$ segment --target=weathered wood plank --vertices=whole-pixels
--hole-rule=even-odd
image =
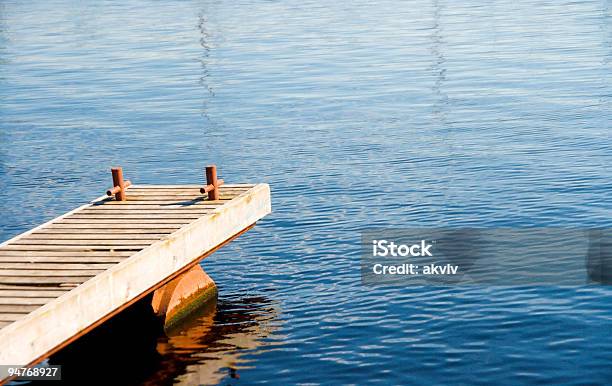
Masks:
[[[17,240],[7,246],[7,247],[19,245],[29,245],[33,246],[46,245],[56,245],[60,246],[71,245],[78,245],[86,247],[90,245],[115,246],[129,246],[134,245],[141,246],[145,245],[146,246],[156,242],[160,239],[139,239],[135,240],[129,239],[72,239],[66,239],[59,236],[52,239],[43,239],[31,238],[29,237]]]
[[[17,313],[15,314],[22,313],[27,313],[31,312],[40,307],[40,305],[6,305],[0,304],[0,313]]]
[[[7,322],[11,323],[20,319],[24,317],[26,315],[23,313],[10,313],[6,312],[4,313],[0,313],[0,321]]]
[[[207,194],[197,194],[186,192],[169,193],[155,192],[131,192],[125,197],[129,200],[136,200],[140,197],[144,200],[149,200],[153,199],[166,200],[189,201],[193,200],[204,201],[209,201],[209,198]],[[235,198],[246,192],[244,191],[229,191],[229,192],[220,192],[220,200],[227,200]],[[115,200],[111,199],[103,202],[116,202]]]
[[[47,303],[56,297],[20,297],[16,296],[12,297],[4,297],[0,296],[0,306],[3,305],[36,305],[41,306]]]
[[[62,289],[58,286],[42,284],[44,285],[14,285],[0,284],[0,290],[30,290],[34,291],[53,290],[57,290]]]
[[[79,258],[108,257],[124,258],[132,255],[135,252],[127,251],[38,251],[16,250],[8,250],[3,247],[0,251],[0,257],[59,257],[66,258],[70,257]]]
[[[125,205],[130,204],[130,201],[141,201],[133,198],[137,197],[143,197],[143,201],[149,201],[157,199],[159,201],[163,201],[165,204],[169,201],[173,201],[177,203],[212,203],[217,202],[210,200],[205,196],[186,195],[184,196],[168,196],[149,194],[151,195],[136,195],[126,196],[127,201],[119,201],[112,199],[110,199],[93,203],[93,206],[106,206],[114,204]],[[132,197],[132,200],[129,200],[129,197]]]
[[[9,270],[16,269],[23,269],[27,270],[31,269],[38,270],[71,270],[92,269],[101,270],[108,269],[116,265],[112,263],[76,263],[72,262],[52,263],[29,263],[21,262],[19,263],[3,263],[0,270],[5,269]]]
[[[58,276],[52,276],[38,277],[34,276],[28,277],[16,276],[14,277],[0,276],[0,284],[33,284],[60,285],[66,283],[75,283],[80,284],[92,278],[94,276],[66,276],[62,277]]]
[[[126,210],[133,210],[132,206],[146,205],[146,208],[140,208],[149,211],[160,211],[169,210],[175,213],[176,211],[183,212],[209,212],[213,211],[220,206],[218,201],[194,200],[156,200],[160,202],[157,205],[151,204],[152,200],[140,200],[138,201],[119,201],[97,202],[77,213],[105,210],[117,210],[121,209]]]
[[[145,193],[139,193],[137,194],[131,194],[126,197],[128,201],[140,201],[138,200],[147,201],[153,200],[166,201],[175,201],[179,202],[188,201],[209,201],[207,195],[181,194],[167,194]],[[243,193],[241,192],[234,193],[229,193],[221,194],[221,200],[226,200],[234,198]],[[106,202],[112,202],[111,200]]]
[[[158,240],[170,234],[170,232],[164,233],[133,234],[129,233],[41,233],[39,232],[23,238],[20,240],[65,240],[69,239],[80,240],[152,240]]]
[[[7,326],[13,322],[3,321],[0,320],[0,329],[6,326]]]
[[[164,218],[164,216],[171,216],[175,218],[182,218],[185,216],[197,216],[197,218],[214,213],[214,211],[205,209],[201,210],[195,209],[163,209],[159,210],[153,209],[149,210],[145,209],[123,209],[119,206],[114,208],[102,208],[78,214],[73,216],[112,216],[116,218],[115,216],[140,216],[137,218],[142,218],[142,216],[148,217],[155,216],[152,218]]]
[[[138,229],[145,230],[155,230],[159,229],[172,230],[176,230],[180,228],[181,224],[162,224],[158,223],[134,224],[130,223],[126,224],[71,224],[54,223],[43,229],[46,231],[58,229],[65,229],[78,230],[78,229],[90,231],[96,231],[100,229],[109,231],[114,229],[120,231],[128,230],[132,232]]]
[[[143,210],[160,209],[191,209],[198,208],[196,209],[206,208],[217,209],[223,205],[224,201],[163,201],[159,200],[151,201],[109,201],[102,204],[94,204],[91,208],[97,209],[100,208],[105,208],[109,209],[113,207],[120,207],[124,210],[145,209]]]
[[[179,196],[188,195],[202,197],[207,195],[200,193],[200,188],[184,188],[175,190],[169,189],[130,189],[127,191],[127,195],[158,195]],[[241,194],[247,192],[250,188],[227,188],[225,189],[221,188],[220,191],[221,194],[232,195]]]
[[[60,276],[64,277],[73,276],[93,276],[103,272],[106,269],[84,269],[74,270],[66,269],[44,270],[39,270],[32,266],[32,269],[8,269],[0,268],[0,277],[55,277]]]
[[[127,197],[127,201],[121,203],[146,203],[150,202],[171,203],[175,203],[179,204],[184,203],[215,203],[224,201],[228,201],[232,199],[237,197],[239,195],[221,195],[219,200],[209,200],[205,197],[199,197],[199,198],[191,196],[178,197],[176,196],[173,197],[169,196],[156,196],[153,195],[149,196],[135,196]],[[108,205],[112,202],[119,202],[117,201],[109,201],[104,204]]]
[[[189,190],[177,191],[151,191],[140,190],[136,191],[129,191],[127,197],[141,196],[154,197],[173,197],[177,198],[186,197],[190,197],[208,199],[207,194],[201,194],[198,190],[194,190],[188,191]],[[219,193],[223,196],[228,197],[235,197],[248,191],[247,189],[237,189],[233,190],[223,190]]]
[[[199,191],[204,185],[203,183],[202,185],[180,186],[168,186],[166,187],[157,185],[137,186],[130,186],[127,192],[134,191],[142,191],[140,190],[149,191],[156,191],[160,190],[171,191],[171,192],[188,190]],[[224,184],[220,186],[220,190],[248,190],[252,188],[252,185],[228,184]]]
[[[166,189],[170,190],[191,189],[199,190],[203,186],[204,182],[202,182],[202,185],[195,184],[181,185],[146,185],[136,184],[129,187],[128,191],[140,189],[149,190],[149,189],[154,190]],[[234,183],[230,184],[226,183],[220,187],[221,190],[229,188],[245,188],[250,189],[256,186],[258,184],[238,183]]]
[[[169,189],[173,190],[178,189],[198,189],[202,186],[199,184],[180,184],[175,185],[159,184],[145,184],[147,185],[139,184],[134,184],[129,186],[128,191],[134,189]]]
[[[85,214],[75,214],[66,218],[70,220],[74,219],[89,220],[121,220],[125,219],[140,220],[157,220],[164,221],[169,219],[178,220],[193,220],[201,217],[205,214],[192,214],[184,213],[162,214],[153,213],[145,214],[146,213],[135,214],[124,213],[118,214],[94,214],[89,213]]]
[[[128,251],[136,251],[145,248],[150,245],[131,245],[127,246],[91,245],[84,246],[66,245],[59,246],[47,245],[15,245],[11,244],[3,247],[3,251],[53,251],[57,252],[70,251],[78,251],[87,253],[99,251],[115,252]]]
[[[0,297],[9,298],[55,298],[60,296],[69,290],[68,289],[46,290],[43,289],[39,290],[6,290],[0,289]]]
[[[166,235],[175,231],[178,227],[174,228],[145,228],[141,229],[135,228],[103,228],[99,229],[93,228],[89,229],[87,228],[45,228],[30,235],[45,235],[62,234],[66,235],[77,234],[93,234],[106,237],[111,237],[115,236],[118,238],[122,238],[125,234],[126,238],[137,235],[145,236],[148,234],[154,234],[156,235],[161,234]]]
[[[164,225],[173,224],[181,224],[185,225],[191,222],[193,219],[141,219],[137,220],[131,219],[103,219],[93,220],[89,219],[87,220],[66,218],[61,220],[57,224],[83,224],[90,225],[113,224],[160,224]]]
[[[91,209],[86,209],[74,214],[76,215],[91,214],[119,214],[117,213],[134,215],[139,214],[168,214],[183,215],[196,214],[202,216],[209,213],[213,213],[214,209],[210,208],[179,208],[169,209],[165,208],[161,209],[160,208],[144,209],[126,209],[119,206],[108,207],[102,206],[98,206]]]
[[[76,263],[83,264],[107,264],[118,263],[126,259],[126,257],[71,257],[29,256],[31,257],[23,256],[0,256],[0,264],[8,268],[7,264],[18,263],[39,263],[58,264],[65,263],[72,264]]]

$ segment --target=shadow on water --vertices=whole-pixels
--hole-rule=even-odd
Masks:
[[[216,384],[226,377],[239,378],[237,366],[241,361],[242,351],[258,348],[271,331],[267,323],[275,318],[276,309],[269,299],[260,296],[231,298],[210,302],[196,311],[172,330],[164,332],[161,323],[155,318],[150,306],[150,297],[143,299],[119,315],[51,357],[48,364],[62,364],[62,384],[165,385],[184,384],[188,385]],[[49,381],[44,381],[44,385],[54,384]]]

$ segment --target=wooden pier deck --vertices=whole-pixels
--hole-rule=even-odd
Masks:
[[[195,265],[201,259],[246,230],[271,211],[269,186],[265,184],[217,186],[217,199],[210,201],[201,193],[199,185],[133,185],[125,189],[126,201],[118,201],[113,198],[103,197],[5,242],[0,245],[0,365],[31,365],[43,359]]]

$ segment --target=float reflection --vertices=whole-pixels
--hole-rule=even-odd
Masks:
[[[269,299],[262,296],[240,296],[236,295],[209,302],[196,310],[166,333],[153,314],[149,296],[51,357],[47,363],[62,365],[62,384],[165,385],[204,385],[217,384],[226,377],[239,378],[239,372],[248,362],[243,355],[262,346],[275,329],[275,320],[278,314],[278,306]]]
[[[157,385],[170,380],[172,384],[187,385],[203,385],[216,384],[226,377],[239,378],[239,369],[249,361],[241,357],[246,350],[253,350],[263,345],[263,340],[274,331],[273,321],[278,313],[274,304],[265,297],[257,296],[232,299],[225,299],[210,303],[191,315],[178,326],[168,332],[158,340],[157,351],[162,356],[157,371],[143,383],[147,385]]]

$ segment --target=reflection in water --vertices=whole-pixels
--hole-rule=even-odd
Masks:
[[[262,345],[262,339],[266,338],[271,332],[269,321],[273,320],[278,312],[268,299],[261,297],[250,297],[231,300],[226,299],[208,305],[192,316],[177,328],[169,332],[158,340],[157,349],[161,356],[158,370],[143,383],[147,385],[157,385],[172,380],[174,384],[193,385],[216,384],[228,375],[233,378],[239,378],[240,363],[246,363],[240,358],[242,350],[252,350]]]
[[[207,121],[211,121],[207,112],[209,100],[214,96],[214,92],[210,84],[209,77],[210,75],[208,63],[210,59],[210,53],[212,45],[211,40],[211,34],[207,29],[206,25],[207,21],[204,11],[202,11],[198,16],[198,28],[201,35],[200,40],[200,44],[203,49],[202,52],[202,56],[200,60],[202,70],[202,74],[199,80],[199,84],[204,88],[205,94],[202,99],[202,115]]]
[[[444,126],[446,122],[446,118],[445,111],[448,104],[448,97],[447,93],[443,91],[442,87],[446,79],[445,57],[442,51],[443,41],[441,21],[441,6],[439,0],[433,0],[433,17],[434,21],[433,28],[433,32],[431,36],[432,41],[431,48],[431,53],[434,60],[432,67],[435,77],[435,81],[432,88],[435,96],[435,101],[433,107],[433,111],[434,117],[439,121],[440,126]]]
[[[196,311],[174,329],[165,333],[151,311],[149,296],[121,314],[50,358],[49,364],[62,364],[63,384],[123,384],[127,385],[216,384],[227,376],[238,378],[241,365],[244,361],[240,358],[243,351],[254,349],[262,345],[264,340],[273,330],[271,322],[277,315],[276,306],[268,299],[260,296],[228,298],[211,302]]]

